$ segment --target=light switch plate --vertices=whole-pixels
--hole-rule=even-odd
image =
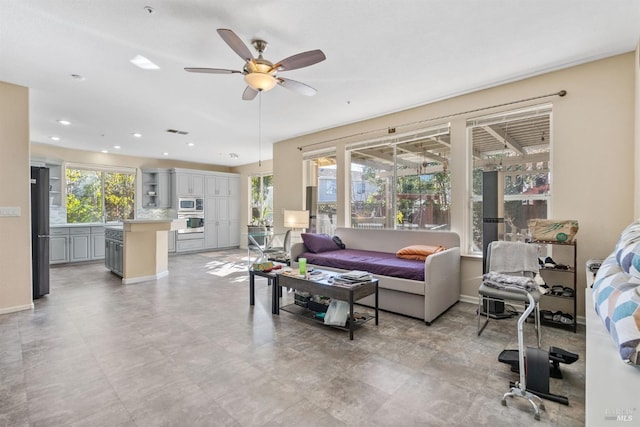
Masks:
[[[20,207],[0,207],[0,217],[17,217],[21,216],[21,211]]]

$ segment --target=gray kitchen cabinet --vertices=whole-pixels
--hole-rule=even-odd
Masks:
[[[235,174],[213,174],[206,177],[205,222],[205,248],[210,249],[231,247],[240,245],[240,177]]]
[[[230,210],[229,205],[230,197],[210,197],[205,199],[205,247],[209,249],[231,247],[231,223],[229,215]]]
[[[90,227],[69,228],[69,261],[71,262],[86,261],[91,259],[90,246]]]
[[[49,170],[49,186],[50,206],[55,207],[60,207],[65,200],[63,192],[64,184],[64,175],[63,177],[64,170],[63,166],[60,164],[47,163],[46,166]]]
[[[195,173],[176,171],[175,174],[175,180],[176,196],[179,197],[185,196],[204,197],[204,175]]]
[[[240,198],[240,176],[234,176],[229,178],[229,228],[230,232],[229,241],[229,246],[240,246],[240,211],[241,207]]]
[[[123,230],[121,229],[108,227],[105,231],[105,267],[114,273],[122,277],[123,275]]]
[[[104,259],[105,255],[105,234],[104,227],[98,226],[92,226],[91,229],[90,252],[90,256],[92,260]]]
[[[172,171],[168,169],[142,169],[142,192],[141,199],[143,208],[152,209],[154,208],[165,209],[172,207],[173,198],[172,191]]]
[[[176,251],[176,231],[169,231],[168,234],[168,252],[171,253],[175,253]]]
[[[67,228],[52,227],[50,230],[50,264],[54,264],[67,263],[69,260],[69,229]]]

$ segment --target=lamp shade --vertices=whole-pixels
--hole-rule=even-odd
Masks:
[[[309,211],[305,210],[304,211],[284,210],[284,227],[289,228],[300,229],[309,227]]]
[[[247,84],[252,88],[259,91],[263,90],[266,91],[271,90],[277,83],[277,81],[271,74],[259,72],[254,72],[252,73],[246,74],[244,78]]]

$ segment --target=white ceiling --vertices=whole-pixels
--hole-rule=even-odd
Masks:
[[[0,81],[30,87],[31,141],[91,151],[107,151],[136,156],[171,159],[236,166],[271,158],[273,142],[372,117],[564,67],[634,50],[640,34],[640,0],[456,0],[243,0],[0,0]],[[315,87],[319,92],[311,98],[278,87],[262,94],[261,147],[259,151],[259,100],[241,101],[245,84],[240,74],[197,74],[184,72],[183,67],[242,68],[243,62],[216,33],[217,28],[230,28],[250,47],[251,38],[262,38],[270,44],[264,56],[273,62],[303,51],[321,48],[328,58],[316,65],[279,74]],[[144,71],[128,62],[139,53],[160,66],[160,70]],[[166,129],[188,131],[188,135],[167,134]],[[71,120],[72,126],[60,126],[58,119]],[[150,15],[143,6],[152,6],[156,12]],[[84,80],[72,79],[71,74],[83,75]],[[131,137],[134,132],[142,133],[142,138]]]

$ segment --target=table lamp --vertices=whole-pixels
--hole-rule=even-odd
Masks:
[[[295,236],[295,242],[302,242],[301,235],[301,231],[309,227],[309,211],[305,210],[284,210],[284,227],[292,229],[291,237],[291,241],[293,244]]]

